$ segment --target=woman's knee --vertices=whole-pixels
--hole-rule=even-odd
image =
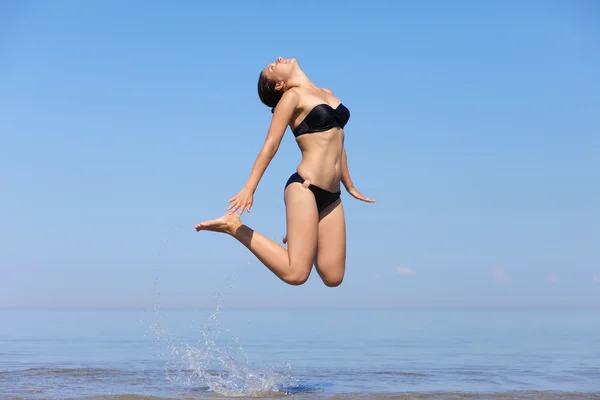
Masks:
[[[324,284],[329,287],[336,287],[340,285],[343,281],[345,273],[345,267],[344,263],[326,264],[321,263],[316,265],[320,276]]]
[[[302,268],[294,267],[290,264],[290,271],[283,276],[283,281],[291,285],[297,286],[306,283],[309,277],[310,273],[310,268]]]
[[[302,259],[298,259],[292,258],[290,261],[289,266],[285,273],[281,277],[283,281],[291,285],[297,286],[305,283],[308,279],[311,272],[314,263],[305,257],[300,258]]]
[[[338,274],[340,275],[329,276],[323,277],[323,281],[326,286],[331,287],[336,287],[340,285],[343,281],[344,275],[342,274]]]

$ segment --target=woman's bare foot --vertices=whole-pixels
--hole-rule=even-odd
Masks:
[[[227,213],[219,218],[202,222],[195,227],[196,231],[198,232],[202,230],[227,233],[227,234],[234,235],[237,230],[242,224],[240,219],[237,214],[231,214]]]

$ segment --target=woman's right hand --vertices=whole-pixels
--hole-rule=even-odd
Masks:
[[[240,192],[233,197],[228,200],[229,203],[231,203],[227,209],[231,215],[232,213],[238,212],[239,217],[245,210],[249,212],[251,211],[251,207],[253,203],[253,195],[254,191],[250,188],[244,187]]]

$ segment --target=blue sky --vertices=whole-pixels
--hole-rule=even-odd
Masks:
[[[0,228],[0,306],[138,307],[156,302],[173,307],[214,307],[218,293],[226,307],[503,307],[600,306],[600,52],[599,5],[589,1],[471,2],[186,2],[97,1],[13,2],[0,4],[0,170],[2,221]],[[278,56],[296,57],[314,83],[332,89],[353,112],[345,134],[351,174],[359,190],[378,200],[376,204],[360,203],[344,193],[348,230],[348,258],[345,282],[335,290],[324,286],[315,272],[305,286],[293,287],[283,284],[236,241],[223,235],[194,232],[195,223],[224,213],[228,199],[243,186],[266,134],[272,113],[259,100],[255,88],[259,71]],[[286,233],[282,188],[301,158],[289,129],[280,149],[259,186],[251,214],[244,214],[243,222],[278,241]]]

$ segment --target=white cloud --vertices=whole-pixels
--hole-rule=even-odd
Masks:
[[[509,281],[508,276],[507,278],[506,272],[504,267],[496,267],[491,270],[490,275],[492,279],[499,282],[508,283]]]
[[[396,267],[396,271],[401,275],[413,275],[417,273],[413,271],[409,268],[405,267]]]

